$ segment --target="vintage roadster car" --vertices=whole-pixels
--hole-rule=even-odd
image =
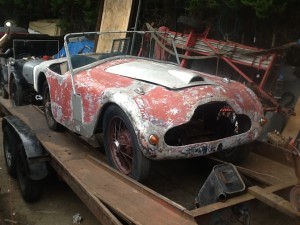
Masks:
[[[37,94],[34,90],[33,85],[35,79],[34,72],[35,66],[57,54],[63,45],[63,36],[52,36],[41,34],[17,33],[11,33],[8,39],[0,45],[1,50],[0,57],[0,77],[2,96],[6,98],[10,97],[14,105],[19,106],[27,103],[31,103],[35,102]]]
[[[264,121],[263,109],[259,100],[251,90],[241,83],[227,79],[182,68],[171,62],[164,62],[142,57],[128,55],[124,48],[108,48],[104,46],[114,46],[116,41],[120,44],[125,38],[110,40],[101,37],[107,33],[94,33],[100,36],[96,53],[71,55],[66,47],[67,57],[43,62],[37,66],[36,71],[39,75],[38,79],[37,90],[43,97],[45,117],[50,128],[54,130],[59,130],[65,127],[78,134],[87,137],[102,132],[106,155],[111,166],[123,173],[139,181],[144,180],[149,173],[151,160],[176,159],[196,157],[219,152],[233,151],[237,155],[242,152],[233,148],[250,142],[257,138],[262,128]],[[85,34],[69,34],[65,36],[65,47],[71,37]],[[101,47],[101,41],[106,43]]]

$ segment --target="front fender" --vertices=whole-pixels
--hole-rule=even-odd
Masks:
[[[103,101],[104,105],[109,103],[113,103],[119,106],[126,114],[130,120],[135,130],[137,131],[141,130],[143,126],[144,126],[146,121],[142,121],[143,109],[145,107],[146,107],[143,101],[138,98],[138,94],[130,90],[120,90],[119,88],[119,91],[110,90],[105,93],[104,96]],[[135,94],[130,94],[130,93],[134,93]]]
[[[12,76],[14,76],[10,78],[10,81],[13,77],[17,82],[24,82],[26,81],[23,75],[23,68],[25,63],[24,60],[16,60],[12,67]]]
[[[157,147],[153,146],[149,144],[148,138],[152,133],[156,134],[160,136],[163,135],[161,127],[156,125],[151,122],[152,121],[147,114],[145,110],[148,104],[141,97],[140,99],[138,94],[127,94],[132,92],[127,91],[123,92],[112,92],[113,94],[106,93],[105,98],[105,104],[115,104],[119,106],[126,114],[130,120],[133,127],[136,133],[140,148],[143,153],[146,157],[151,157],[153,154],[153,152],[158,150]],[[103,114],[106,112],[102,112]]]

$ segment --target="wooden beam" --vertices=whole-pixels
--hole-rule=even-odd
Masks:
[[[124,31],[128,30],[129,21],[131,13],[133,0],[115,0],[113,1],[107,0],[104,1],[103,11],[100,29],[100,32],[109,31]],[[96,51],[102,53],[106,53],[111,52],[112,45],[112,41],[115,39],[125,38],[125,34],[110,34],[108,35],[104,35],[100,36],[98,42]]]

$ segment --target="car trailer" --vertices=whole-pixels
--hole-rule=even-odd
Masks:
[[[249,217],[248,213],[241,204],[250,204],[256,200],[264,203],[293,218],[299,218],[300,214],[299,180],[295,173],[299,174],[299,156],[293,152],[266,143],[256,142],[250,145],[252,151],[246,161],[237,166],[233,166],[246,183],[247,188],[238,193],[231,196],[219,195],[219,201],[204,206],[196,207],[195,200],[203,182],[199,182],[199,168],[201,174],[201,168],[193,167],[194,172],[180,167],[179,163],[192,164],[187,160],[169,161],[158,163],[158,167],[154,167],[155,172],[145,184],[141,184],[119,173],[107,165],[105,157],[85,140],[76,135],[69,132],[52,132],[47,125],[42,110],[32,105],[13,107],[10,100],[0,98],[1,111],[3,116],[2,123],[5,155],[8,167],[8,172],[13,176],[17,176],[23,197],[28,201],[34,201],[40,197],[40,190],[43,180],[48,174],[48,165],[51,165],[60,177],[66,182],[82,201],[102,224],[170,224],[174,225],[197,224],[210,224],[215,213],[221,213],[226,209],[237,208],[237,217],[242,217],[243,224],[249,224]],[[278,193],[292,188],[291,201]],[[210,157],[204,159],[215,165],[224,165],[224,163],[214,158]],[[179,170],[183,170],[183,176],[179,175]],[[174,168],[169,167],[176,164]]]

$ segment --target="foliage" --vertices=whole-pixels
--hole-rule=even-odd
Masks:
[[[286,7],[289,1],[275,0],[241,0],[241,3],[247,6],[249,6],[253,8],[255,10],[257,17],[262,18],[266,18],[272,16],[270,15],[278,14],[282,14],[286,9]],[[290,2],[293,2],[295,0],[290,0]]]
[[[74,31],[95,30],[97,19],[99,3],[99,0],[87,0],[83,1],[79,0],[50,0],[51,11],[55,14],[58,14],[58,16],[61,20],[61,26],[65,32]]]
[[[97,19],[99,5],[100,1],[98,0],[87,0],[83,1],[79,0],[0,0],[0,20],[3,25],[4,21],[10,19],[16,21],[18,26],[27,27],[30,20],[34,20],[41,19],[52,19],[56,18],[61,19],[61,26],[64,32],[75,31],[91,30],[95,30]]]
[[[300,1],[296,0],[222,0],[186,0],[186,11],[191,16],[195,16],[207,22],[210,22],[212,30],[219,36],[214,36],[214,38],[222,38],[227,37],[231,40],[248,44],[252,44],[259,47],[267,48],[271,46],[271,43],[278,45],[297,40],[300,36],[299,24],[300,18]]]
[[[187,0],[187,4],[188,4],[187,10],[192,14],[200,10],[202,11],[214,9],[221,9],[225,6],[234,9],[239,9],[243,7],[248,7],[252,8],[255,12],[257,17],[260,18],[265,18],[276,15],[281,14],[286,10],[287,5],[292,3],[296,1],[297,0],[288,0],[284,1],[280,0]]]

